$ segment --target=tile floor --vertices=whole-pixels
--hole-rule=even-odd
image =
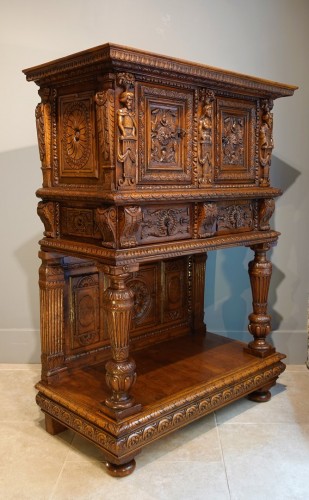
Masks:
[[[273,500],[304,500],[309,498],[309,370],[304,366],[289,366],[272,392],[273,396],[269,403],[259,404],[243,399],[202,419],[147,447],[137,459],[137,466],[134,474],[126,478],[116,479],[107,475],[102,464],[102,457],[96,448],[70,431],[54,436],[47,435],[43,426],[43,417],[34,401],[35,390],[33,386],[39,378],[39,365],[0,365],[0,499],[65,500],[91,499],[102,500],[183,500],[255,500],[269,497]]]

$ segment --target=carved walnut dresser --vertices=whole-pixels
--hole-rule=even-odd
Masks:
[[[38,84],[41,100],[35,111],[40,158],[42,163],[43,185],[36,193],[39,198],[38,213],[45,227],[39,255],[42,261],[39,273],[41,318],[42,377],[38,385],[37,403],[45,414],[47,432],[55,434],[69,427],[97,445],[104,455],[108,472],[116,477],[130,474],[135,468],[134,457],[149,443],[243,396],[266,402],[270,397],[269,390],[285,367],[281,360],[286,356],[276,352],[266,339],[271,327],[267,299],[272,267],[265,253],[277,242],[279,233],[271,229],[269,222],[280,190],[270,186],[269,177],[272,149],[273,99],[292,95],[297,87],[281,84],[111,44],[101,46],[25,70],[26,78]],[[248,345],[206,332],[204,321],[204,280],[207,251],[236,246],[247,246],[253,250],[253,260],[248,264],[254,306],[247,327],[254,338]]]

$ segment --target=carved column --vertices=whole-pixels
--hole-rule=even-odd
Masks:
[[[253,336],[254,340],[250,342],[246,351],[256,356],[264,357],[276,351],[265,339],[271,330],[270,316],[267,312],[267,306],[268,294],[272,270],[272,266],[271,261],[267,260],[266,253],[270,248],[269,244],[262,243],[251,247],[255,254],[254,260],[249,263],[249,273],[251,285],[253,301],[253,311],[249,316],[249,323],[248,327],[249,331]]]
[[[61,371],[65,369],[64,362],[63,341],[64,343],[63,320],[63,301],[65,281],[64,276],[64,272],[61,263],[61,256],[52,253],[40,251],[39,256],[42,261],[39,271],[40,301],[40,321],[41,343],[42,357],[41,355],[42,367],[42,379],[48,382],[57,380]]]
[[[121,268],[106,266],[100,266],[103,271],[108,277],[110,281],[110,285],[105,291],[103,297],[103,310],[106,317],[109,336],[111,345],[112,357],[106,364],[106,382],[112,394],[105,401],[104,411],[114,418],[119,419],[141,410],[141,404],[136,404],[133,398],[129,393],[131,388],[136,380],[135,363],[133,359],[129,357],[129,334],[131,322],[131,318],[134,302],[134,295],[131,289],[127,287],[125,281],[129,274]],[[138,270],[137,266],[129,270]]]

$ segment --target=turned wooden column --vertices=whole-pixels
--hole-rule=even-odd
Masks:
[[[271,248],[269,244],[262,243],[250,247],[255,253],[254,259],[249,262],[248,269],[251,283],[253,312],[249,316],[249,322],[248,329],[255,339],[249,343],[246,351],[256,356],[263,357],[267,356],[275,352],[274,347],[269,344],[266,339],[271,330],[271,317],[267,311],[268,294],[272,270],[272,265],[266,256],[266,252]]]
[[[61,255],[49,252],[40,251],[39,256],[42,261],[39,271],[40,301],[40,328],[41,342],[42,380],[49,382],[57,380],[61,371],[65,370],[64,363],[64,352],[63,348],[64,338],[64,322],[63,315],[64,307],[63,302],[65,281]]]
[[[135,403],[134,399],[130,394],[130,390],[136,379],[136,366],[134,361],[129,355],[129,334],[131,322],[131,318],[134,302],[134,295],[132,290],[126,286],[126,279],[130,274],[124,271],[122,267],[100,266],[104,273],[108,276],[110,283],[103,295],[103,309],[107,322],[107,327],[111,345],[112,359],[106,362],[106,383],[112,393],[105,399],[104,411],[114,418],[119,419],[123,418],[136,412],[141,410],[141,405]]]

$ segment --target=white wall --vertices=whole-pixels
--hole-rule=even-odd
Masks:
[[[37,242],[42,232],[42,226],[36,214],[35,189],[41,185],[40,165],[37,152],[34,109],[38,101],[35,84],[28,84],[20,70],[109,41],[301,86],[294,97],[275,101],[275,148],[272,175],[274,185],[285,188],[285,194],[278,203],[273,226],[282,233],[278,246],[272,253],[274,270],[270,299],[270,307],[276,332],[273,336],[276,346],[289,355],[289,362],[303,363],[306,356],[306,316],[308,289],[308,195],[307,137],[309,104],[308,45],[309,2],[305,0],[119,0],[115,2],[102,0],[64,0],[44,3],[40,0],[2,2],[0,24],[2,73],[1,82],[0,156],[2,177],[0,203],[1,233],[0,344],[1,362],[35,362],[39,360],[37,260]],[[206,314],[209,329],[228,332],[233,337],[238,330],[246,338],[247,315],[252,307],[246,268],[251,251],[241,248],[209,254],[208,260],[207,303]]]

